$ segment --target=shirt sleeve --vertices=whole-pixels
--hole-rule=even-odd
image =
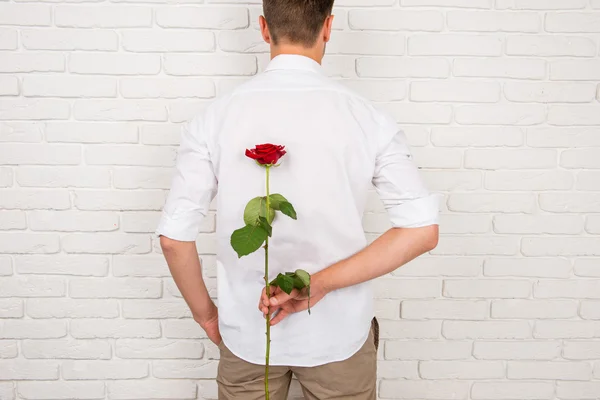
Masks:
[[[184,241],[195,241],[198,235],[201,222],[208,212],[211,203],[217,192],[217,182],[207,143],[207,136],[203,125],[202,118],[198,117],[183,126],[181,136],[181,142],[177,154],[176,169],[169,192],[156,233],[175,240]]]
[[[380,197],[389,216],[393,227],[400,228],[414,228],[438,224],[439,202],[436,196],[429,193],[420,175],[409,148],[406,137],[403,131],[397,129],[396,123],[388,120],[384,125],[384,134],[380,137],[383,141],[377,154],[373,180],[375,188]]]

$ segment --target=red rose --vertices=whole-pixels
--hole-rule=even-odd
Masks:
[[[262,165],[272,165],[277,163],[279,159],[285,155],[286,151],[284,150],[285,146],[270,144],[261,144],[256,146],[254,149],[246,150],[245,154],[246,156],[255,160]]]

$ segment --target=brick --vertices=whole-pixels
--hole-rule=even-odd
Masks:
[[[415,288],[415,281],[410,279],[401,279],[381,278],[375,281],[377,298],[391,298],[395,299],[416,298],[430,298],[437,297],[441,291],[441,282],[437,280],[419,280],[419,287]]]
[[[13,174],[12,169],[11,169],[7,167],[0,167],[0,188],[3,188],[12,186],[13,182]]]
[[[558,212],[600,212],[600,194],[596,193],[541,193],[539,200],[540,208],[545,211]]]
[[[502,41],[498,38],[491,36],[485,36],[481,35],[477,36],[452,34],[443,35],[427,34],[417,34],[410,37],[408,41],[408,54],[412,56],[421,56],[434,55],[439,56],[443,55],[462,56],[500,56],[502,52]]]
[[[384,32],[339,32],[333,35],[327,47],[328,52],[332,54],[348,54],[396,56],[405,54],[405,44],[406,40],[403,34]]]
[[[486,189],[493,190],[567,190],[572,188],[575,180],[573,174],[567,171],[491,171],[486,173],[484,185]]]
[[[208,360],[185,360],[179,361],[159,360],[152,363],[153,376],[162,379],[216,379],[217,373],[218,361]]]
[[[578,234],[582,232],[583,225],[583,221],[580,216],[564,215],[533,215],[529,216],[523,215],[498,215],[494,217],[494,231],[498,233],[544,234]]]
[[[421,148],[413,148],[412,153],[418,167],[423,168],[459,168],[462,163],[462,151],[453,149]]]
[[[401,31],[426,31],[437,32],[442,30],[444,25],[444,18],[442,13],[437,11],[410,11],[390,9],[380,10],[358,9],[349,11],[349,25],[351,29],[362,30],[378,30]]]
[[[596,87],[594,84],[574,83],[564,84],[566,83],[536,82],[509,82],[504,85],[504,92],[506,97],[509,101],[518,102],[559,103],[588,103],[593,101],[595,97]]]
[[[600,33],[600,13],[594,13],[589,12],[585,13],[550,13],[546,14],[545,23],[545,30],[549,32],[574,33]]]
[[[539,32],[541,25],[540,16],[536,13],[528,13],[488,11],[464,11],[448,11],[447,16],[448,28],[452,31],[498,32]]]
[[[167,74],[179,76],[191,76],[195,75],[206,76],[235,76],[239,75],[246,76],[254,75],[257,71],[257,64],[256,57],[252,55],[215,55],[167,54],[164,60],[164,69]]]
[[[43,129],[47,122],[21,122],[17,121],[15,122],[8,121],[4,122],[0,122],[0,142],[42,142],[42,137]]]
[[[167,121],[167,110],[164,104],[153,100],[79,100],[74,103],[73,112],[74,118],[78,120],[97,121]]]
[[[597,398],[600,390],[600,382],[562,382],[558,381],[557,384],[557,397],[561,399],[570,400],[592,400]]]
[[[496,8],[499,9],[531,10],[549,10],[572,9],[580,9],[586,7],[586,0],[498,0],[496,3]]]
[[[464,212],[487,213],[499,212],[506,213],[531,213],[535,211],[536,207],[536,197],[531,194],[480,194],[471,193],[469,194],[452,194],[448,199],[447,205],[449,210],[455,212]]]
[[[449,379],[456,380],[467,379],[471,380],[482,379],[502,379],[505,375],[503,362],[494,361],[424,361],[419,364],[420,376],[424,379]]]
[[[591,0],[591,7],[594,9],[600,9],[600,1],[598,0]]]
[[[176,99],[184,97],[199,98],[211,98],[215,96],[215,86],[212,80],[203,78],[159,78],[125,78],[120,81],[120,90],[123,97],[135,99],[148,98],[165,98]],[[178,127],[177,132],[180,133],[180,128]]]
[[[218,29],[228,30],[235,29],[240,29],[248,27],[248,9],[241,7],[203,7],[181,6],[179,7],[170,7],[158,8],[156,11],[156,23],[163,28],[187,28]]]
[[[81,147],[73,145],[58,145],[36,144],[18,144],[2,144],[3,150],[0,154],[0,162],[6,165],[38,164],[51,165],[75,165],[80,163],[81,159]]]
[[[118,229],[119,220],[117,213],[101,212],[82,212],[68,210],[70,211],[33,211],[29,213],[29,221],[30,229],[34,231],[52,231],[75,232],[86,232],[113,231]]]
[[[414,6],[423,7],[423,6],[446,7],[466,8],[489,9],[493,7],[493,3],[492,0],[401,0],[400,2],[402,6],[408,6],[406,7]]]
[[[3,372],[2,378],[6,380],[55,380],[59,378],[59,366],[57,362],[36,361],[14,360],[8,361],[0,361],[0,368]]]
[[[18,355],[17,340],[0,340],[0,358],[16,358]],[[6,393],[2,391],[2,386],[0,386],[0,394]]]
[[[24,307],[23,300],[15,298],[5,298],[0,300],[0,318],[6,319],[11,318],[22,318],[24,314]],[[0,358],[2,352],[0,349]]]
[[[600,242],[597,238],[591,237],[568,238],[564,237],[542,237],[538,238],[524,238],[522,245],[522,253],[527,256],[595,256],[600,254]]]
[[[569,321],[552,320],[547,321],[536,321],[534,332],[534,337],[545,339],[592,339],[600,337],[600,322],[596,321],[568,320]]]
[[[566,150],[561,152],[560,163],[561,166],[567,168],[581,168],[600,169],[600,161],[597,156],[597,149],[591,148],[587,149],[582,149]]]
[[[5,383],[0,383],[0,395],[3,400],[14,400],[16,399],[15,394],[16,386],[17,385],[12,382],[3,382]]]
[[[134,380],[117,380],[107,383],[108,398],[120,400],[132,400],[140,397],[147,398],[154,397],[164,399],[196,399],[196,382],[179,380],[145,380],[146,382],[142,387]]]
[[[176,157],[176,148],[164,147],[140,146],[136,145],[126,146],[97,145],[86,149],[85,155],[86,163],[94,165],[125,165],[154,166],[162,166],[169,167],[175,165]]]
[[[103,5],[99,6],[82,6],[63,5],[55,7],[54,22],[56,26],[61,27],[92,28],[121,28],[150,27],[152,23],[152,9],[148,7],[126,6],[124,5],[112,6]]]
[[[489,216],[485,215],[440,215],[440,234],[458,234],[481,233],[486,233],[490,232],[491,220]]]
[[[570,278],[571,268],[569,260],[562,258],[537,258],[533,259],[527,258],[487,258],[484,263],[483,271],[485,276],[498,277],[536,277],[559,278]]]
[[[565,126],[578,125],[600,125],[600,113],[597,112],[597,106],[593,105],[553,105],[549,107],[548,114],[548,123],[551,125]]]
[[[477,382],[473,384],[471,391],[471,398],[474,400],[491,400],[495,399],[514,400],[522,400],[526,399],[537,400],[541,400],[552,399],[554,395],[554,384],[547,382]]]
[[[452,109],[450,105],[427,104],[403,103],[390,103],[385,107],[390,114],[398,123],[407,124],[441,124],[451,122],[452,116]]]
[[[415,398],[428,399],[437,399],[441,400],[450,398],[455,399],[468,399],[469,385],[467,382],[452,381],[438,381],[418,380],[414,381],[400,380],[381,380],[379,388],[379,394],[382,399],[411,399]]]
[[[430,190],[437,191],[455,191],[474,190],[482,187],[482,173],[478,171],[440,170],[421,170],[421,175],[427,186]]]
[[[73,298],[120,298],[124,299],[145,298],[157,298],[161,296],[162,292],[160,280],[148,278],[106,278],[102,279],[98,278],[72,278],[69,283],[69,295]]]
[[[484,255],[488,256],[495,255],[513,255],[517,254],[519,246],[519,242],[517,238],[509,237],[485,236],[480,235],[476,236],[456,235],[458,236],[442,236],[437,247],[429,253],[436,255],[458,255],[462,256],[469,255]]]
[[[141,143],[149,145],[178,145],[180,142],[181,126],[168,123],[170,124],[149,124],[141,126]],[[179,77],[177,81],[182,80]]]
[[[137,123],[78,122],[70,121],[68,122],[58,122],[46,124],[46,138],[48,142],[85,143],[138,143]]]
[[[68,191],[54,190],[30,190],[26,189],[20,190],[10,190],[0,190],[0,207],[4,209],[49,209],[62,210],[70,207],[70,199]]]
[[[55,120],[68,119],[70,115],[70,105],[66,100],[52,99],[30,99],[32,98],[4,99],[0,98],[0,120]]]
[[[388,360],[400,359],[405,360],[456,360],[467,359],[471,357],[472,342],[467,341],[451,341],[403,340],[399,341],[395,340],[385,341],[385,359]]]
[[[510,127],[459,127],[433,127],[431,134],[431,141],[435,146],[452,147],[517,147],[523,144],[524,133],[522,129]]]
[[[29,50],[58,50],[77,51],[81,50],[110,51],[114,51],[118,50],[118,36],[116,32],[105,30],[64,29],[51,30],[44,29],[29,29],[21,31],[21,38],[23,46]]]
[[[392,101],[403,100],[407,95],[407,86],[405,81],[401,80],[384,80],[386,81],[370,79],[355,79],[351,80],[343,80],[341,81],[345,86],[358,93],[364,97],[372,101]]]
[[[60,251],[59,237],[57,235],[45,234],[20,233],[10,232],[0,232],[0,253],[7,253],[24,254],[28,253],[41,254],[47,254],[56,253]]]
[[[172,300],[160,299],[162,300],[123,300],[122,305],[122,316],[125,318],[139,318],[146,319],[150,318],[154,319],[177,318],[187,318],[191,317],[191,313],[186,303],[182,299]]]
[[[584,259],[586,258],[579,258],[575,260],[574,269],[574,273],[576,276],[591,277],[600,277],[600,268],[598,268],[598,260],[594,258]]]
[[[66,167],[55,167],[37,166],[35,167],[21,167],[16,169],[16,180],[21,187],[69,188],[67,187],[82,188],[108,188],[110,185],[110,171],[108,168],[88,167],[76,167],[72,166]]]
[[[161,62],[160,55],[150,54],[135,54],[85,53],[74,53],[69,55],[69,69],[72,74],[92,74],[115,75],[154,75],[158,74],[161,68]]]
[[[387,379],[409,379],[414,380],[419,379],[418,369],[418,365],[416,361],[378,361],[377,372],[378,378]]]
[[[168,103],[169,120],[173,123],[186,123],[200,114],[198,113],[203,113],[205,109],[210,103],[209,101],[200,99],[183,99],[179,100],[174,100]]]
[[[37,72],[61,72],[65,71],[65,58],[63,54],[47,53],[39,53],[6,53],[0,54],[0,72],[14,72],[18,73]]]
[[[247,53],[269,53],[269,46],[262,38],[258,30],[250,29],[246,30],[239,30],[218,32],[218,48],[226,52]],[[331,53],[338,53],[336,51]]]
[[[52,277],[27,277],[5,278],[0,277],[0,297],[60,297],[65,295],[66,293],[64,280]]]
[[[55,338],[63,337],[67,335],[67,325],[65,321],[14,320],[6,320],[0,325],[2,329],[0,333],[0,338],[5,339],[32,339]]]
[[[117,93],[117,81],[113,78],[97,77],[66,76],[62,77],[41,75],[32,75],[23,78],[23,95],[29,97],[82,97],[86,98],[103,97],[116,97]]]
[[[465,168],[471,168],[497,170],[500,169],[547,169],[556,168],[557,164],[557,154],[555,150],[547,149],[540,150],[536,149],[470,149],[465,151]]]
[[[0,96],[18,96],[20,92],[19,85],[19,79],[15,76],[0,76]]]
[[[116,344],[116,350],[115,354],[120,358],[135,359],[154,359],[158,358],[165,359],[201,359],[204,353],[204,348],[202,344],[197,341],[190,340],[152,339],[117,339]]]
[[[451,80],[449,81],[417,81],[411,83],[410,100],[418,102],[464,102],[493,103],[499,101],[500,97],[500,85],[496,82],[470,81]]]
[[[0,210],[0,230],[22,230],[27,228],[27,222],[25,214],[23,211],[15,210]]]
[[[534,296],[538,298],[570,298],[574,299],[593,298],[600,298],[600,280],[571,279],[566,281],[558,280],[539,280],[536,284],[534,290]],[[564,255],[567,255],[566,251]]]
[[[39,318],[43,319],[50,318],[69,318],[73,319],[86,318],[102,318],[104,322],[108,318],[117,318],[119,315],[119,305],[116,299],[99,300],[93,299],[42,298],[40,299],[29,299],[27,302],[27,315],[32,318]]]
[[[90,211],[101,210],[119,211],[136,210],[161,210],[164,204],[165,198],[165,193],[161,191],[77,191],[74,198],[75,206],[80,210],[86,210]]]
[[[600,190],[600,171],[580,171],[577,175],[576,189],[586,191],[596,191]],[[595,223],[590,219],[587,224]]]
[[[111,347],[109,341],[97,340],[79,340],[67,338],[68,339],[32,340],[25,340],[21,343],[23,356],[28,359],[109,359],[111,356]]]
[[[578,305],[576,302],[568,300],[496,300],[492,302],[491,311],[492,318],[509,319],[550,319],[571,318],[577,316]]]
[[[473,355],[476,359],[499,360],[551,360],[555,359],[560,355],[561,347],[561,343],[557,341],[526,341],[520,340],[518,341],[478,341],[474,343]]]
[[[531,283],[526,280],[476,279],[478,280],[458,279],[447,279],[444,282],[443,296],[451,298],[526,298],[530,296],[531,292]]]
[[[600,358],[600,341],[596,340],[596,341],[564,341],[563,356],[564,358],[570,360],[595,360]]]
[[[506,55],[551,57],[556,56],[589,57],[596,55],[596,46],[592,39],[582,37],[572,36],[523,36],[511,36],[507,38],[506,51]]]
[[[375,299],[374,306],[375,314],[378,319],[395,319],[399,318],[400,312],[399,301],[392,299]]]
[[[113,171],[114,187],[120,189],[169,189],[170,187],[173,176],[173,172],[171,169],[159,168],[133,168],[118,168]]]
[[[163,336],[166,338],[189,339],[207,339],[208,337],[205,332],[195,320],[191,319],[179,319],[175,320],[169,320],[165,321],[163,332]]]
[[[439,58],[406,58],[401,60],[397,58],[361,57],[356,60],[356,72],[359,77],[394,78],[404,78],[408,77],[421,78],[444,78],[449,76],[450,72],[450,65],[447,60]]]
[[[160,213],[156,212],[131,212],[122,214],[122,230],[129,233],[154,233],[159,222],[160,218]],[[214,215],[209,215],[204,220],[200,232],[213,232],[214,230],[215,219]]]
[[[600,146],[600,128],[588,127],[561,127],[559,128],[531,128],[527,130],[527,145],[533,147],[577,147]]]
[[[27,382],[19,383],[18,390],[19,394],[25,398],[32,399],[54,400],[57,399],[70,399],[74,398],[81,399],[97,399],[105,396],[104,382],[63,382],[59,381],[53,382],[41,382]]]
[[[13,271],[12,262],[12,260],[10,256],[0,256],[0,275],[12,275]]]
[[[126,51],[139,52],[210,52],[215,50],[215,40],[213,32],[198,31],[158,30],[136,30],[122,32],[122,46]]]
[[[550,62],[550,80],[596,80],[600,79],[600,60],[559,60]]]
[[[482,268],[482,260],[478,258],[461,257],[460,259],[456,258],[436,257],[420,257],[392,272],[393,275],[400,276],[430,276],[434,277],[445,276],[479,276]]]
[[[0,28],[0,50],[16,50],[18,47],[18,30],[13,29]]]
[[[69,326],[71,336],[78,339],[115,338],[157,338],[161,336],[159,321],[145,320],[122,320],[118,319],[106,320],[81,319],[71,321]]]
[[[149,377],[148,364],[143,361],[125,360],[66,360],[61,363],[61,367],[63,378],[68,380],[109,379],[132,379]]]
[[[397,320],[385,320],[383,319],[378,321],[380,322],[380,337],[383,339],[437,339],[440,337],[441,321],[419,321]]]
[[[486,125],[511,125],[524,126],[535,125],[544,122],[546,114],[544,106],[540,105],[464,105],[456,108],[454,117],[455,121],[460,124],[471,125],[477,124]]]
[[[481,58],[459,58],[454,60],[453,67],[453,72],[456,77],[476,77],[499,78],[530,79],[544,79],[546,75],[546,61],[541,59],[511,58],[503,59]]]
[[[443,300],[406,300],[401,302],[401,317],[404,319],[438,319],[461,320],[480,320],[489,317],[489,303],[486,301],[465,301]]]
[[[585,300],[581,302],[580,315],[584,319],[600,320],[600,301]]]
[[[114,233],[72,233],[62,237],[62,248],[66,253],[111,254],[143,254],[151,251],[151,239],[146,235],[120,234]]]
[[[51,8],[49,5],[33,4],[3,3],[5,4],[0,4],[0,25],[36,26],[49,26],[52,22]]]

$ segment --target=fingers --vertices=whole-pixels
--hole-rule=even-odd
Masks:
[[[270,298],[270,305],[273,306],[279,306],[295,298],[298,294],[299,293],[297,289],[294,289],[289,295],[286,293],[282,291],[277,292],[275,295]]]
[[[287,317],[290,313],[284,309],[280,309],[280,311],[271,319],[270,324],[272,326],[276,325],[277,324],[282,321],[285,317]]]
[[[266,288],[263,288],[259,302],[258,307],[259,311],[260,311],[265,315],[267,314],[269,305],[270,305],[269,298],[266,293]],[[271,286],[271,293],[275,292],[275,287]]]

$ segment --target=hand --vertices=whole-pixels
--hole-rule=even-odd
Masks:
[[[202,328],[206,333],[208,337],[215,345],[219,345],[222,340],[219,329],[218,320],[218,311],[217,307],[213,303],[213,307],[209,313],[201,318],[197,319],[198,322]]]
[[[279,312],[271,319],[270,324],[272,326],[276,325],[289,315],[298,312],[308,310],[309,300],[307,287],[301,290],[294,289],[289,295],[278,287],[270,286],[271,299],[267,298],[266,288],[263,288],[258,308],[266,319],[267,313],[272,315],[277,311]],[[326,292],[312,276],[311,281],[311,289],[310,304],[311,308],[315,305],[326,295]]]

